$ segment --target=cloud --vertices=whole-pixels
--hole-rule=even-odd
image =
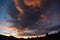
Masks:
[[[9,14],[12,16],[16,21],[15,21],[16,23],[15,23],[15,26],[17,29],[23,29],[24,30],[24,28],[25,28],[27,27],[32,30],[33,29],[33,30],[41,30],[41,33],[43,29],[46,30],[46,31],[43,31],[43,33],[46,32],[48,28],[50,28],[51,27],[52,28],[53,26],[60,25],[60,18],[59,18],[59,12],[55,10],[59,10],[57,9],[59,5],[56,6],[55,1],[54,2],[52,1],[52,3],[51,3],[51,0],[47,1],[47,4],[45,4],[43,7],[46,9],[43,9],[43,11],[42,10],[40,11],[40,9],[38,9],[36,12],[33,8],[30,8],[27,6],[26,5],[18,5],[24,2],[19,3],[18,1],[16,2],[16,0],[14,0],[15,5],[13,5],[14,9],[13,9],[14,11],[11,11],[12,13]],[[23,12],[25,13],[23,15],[20,15]],[[19,7],[18,9],[17,7]],[[45,8],[46,6],[47,8]],[[22,10],[21,8],[23,8]],[[17,11],[16,13],[15,11]],[[19,13],[18,11],[20,11]],[[52,5],[52,4],[54,4]],[[23,7],[23,6],[25,6]],[[12,10],[12,8],[11,9]],[[56,9],[54,10],[54,9]],[[13,16],[13,15],[15,15]],[[58,3],[57,3],[58,4]],[[16,7],[16,8],[15,8]],[[20,10],[19,9],[20,9]],[[19,19],[19,20],[18,20]],[[39,31],[38,31],[39,32]]]
[[[24,5],[30,6],[34,7],[33,8],[37,6],[39,6],[40,7],[42,3],[42,0],[31,0],[33,1],[29,0],[24,0],[22,1],[26,4]]]
[[[47,32],[58,30],[60,29],[60,26],[57,25],[60,25],[60,11],[59,11],[60,9],[59,9],[60,7],[59,7],[60,5],[58,4],[59,2],[57,2],[58,0],[54,0],[52,1],[52,0],[49,0],[47,2],[46,1],[43,3],[44,5],[41,7],[36,8],[37,7],[37,5],[39,6],[40,4],[39,0],[38,1],[37,0],[32,2],[32,4],[31,4],[31,2],[29,3],[29,5],[25,2],[25,4],[24,3],[23,0],[20,1],[18,0],[18,1],[17,0],[14,0],[12,1],[12,0],[10,0],[11,1],[7,0],[7,3],[9,1],[9,4],[6,4],[7,9],[5,8],[6,10],[9,10],[7,12],[11,19],[12,18],[13,20],[10,20],[10,19],[9,20],[5,20],[5,22],[4,21],[2,22],[2,20],[0,20],[1,22],[0,23],[1,24],[0,27],[1,27],[1,29],[5,29],[6,28],[7,32],[10,32],[11,31],[11,34],[12,34],[12,32],[15,32],[17,35],[35,35],[37,34],[40,35],[40,34],[45,34]],[[32,5],[32,6],[34,6],[35,8],[31,7],[30,6]],[[33,4],[33,2],[37,3],[37,4]],[[35,10],[35,8],[38,10]],[[5,16],[7,16],[6,14]],[[13,33],[13,34],[15,34]],[[25,0],[24,0],[25,1]],[[5,1],[4,2],[5,2]],[[36,1],[37,1],[37,2]],[[46,3],[45,3],[46,2]],[[35,7],[36,6],[36,7]],[[3,8],[4,9],[4,8]],[[4,13],[3,13],[4,14]],[[3,15],[2,16],[3,16]]]

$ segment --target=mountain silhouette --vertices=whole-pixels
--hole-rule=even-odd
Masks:
[[[57,33],[49,35],[48,34],[47,32],[45,37],[43,37],[31,38],[26,39],[20,38],[21,39],[17,38],[16,38],[12,36],[7,37],[9,36],[0,35],[0,40],[38,40],[36,39],[41,40],[59,40],[60,38],[60,32]]]

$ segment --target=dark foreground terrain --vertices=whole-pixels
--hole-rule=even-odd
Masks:
[[[60,32],[57,33],[49,35],[48,34],[44,37],[37,38],[39,37],[30,39],[29,38],[27,39],[22,39],[24,38],[19,39],[12,36],[8,37],[6,36],[0,35],[0,40],[38,40],[36,39],[41,40],[60,40]]]

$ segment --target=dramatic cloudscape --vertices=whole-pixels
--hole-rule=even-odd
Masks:
[[[22,37],[27,38],[29,35],[30,39],[32,35],[32,37],[41,36],[45,36],[46,33],[50,33],[49,34],[60,31],[60,0],[0,0],[0,34],[10,36],[11,35],[18,38],[24,38]]]

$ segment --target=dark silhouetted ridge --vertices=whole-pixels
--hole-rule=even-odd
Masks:
[[[0,40],[38,40],[36,39],[41,40],[60,40],[60,32],[57,33],[49,35],[47,33],[45,37],[43,37],[31,38],[25,39],[21,38],[19,39],[12,36],[7,37],[9,36],[0,35]]]

